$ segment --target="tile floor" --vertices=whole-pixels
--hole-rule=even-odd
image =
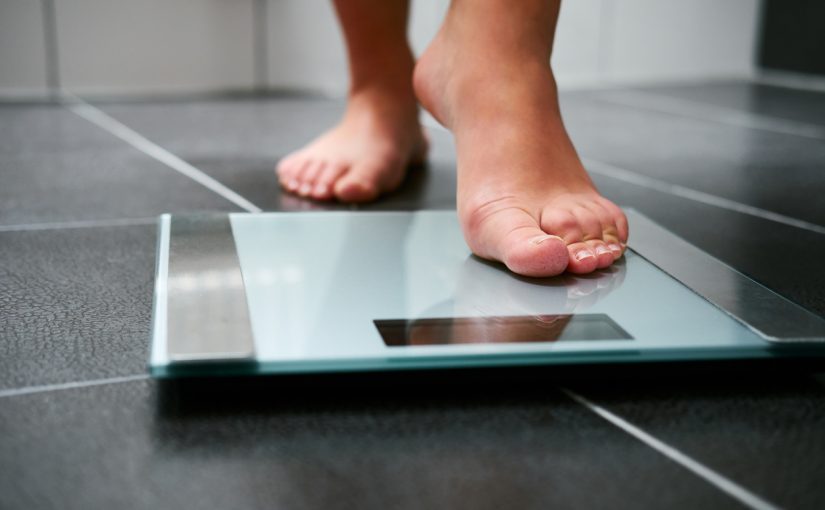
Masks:
[[[239,206],[62,105],[0,103],[0,508],[180,508],[453,507],[491,508],[606,507],[694,508],[698,507],[813,508],[825,507],[825,368],[818,366],[693,366],[685,370],[606,370],[585,366],[579,374],[424,374],[412,377],[233,380],[159,384],[145,377],[155,253],[154,217],[162,212],[242,210]],[[612,200],[635,208],[715,256],[822,316],[825,310],[825,94],[740,82],[715,83],[569,93],[562,100],[568,126],[600,189]],[[342,102],[304,97],[252,96],[98,103],[93,106],[263,210],[301,211],[331,208],[280,194],[271,172],[276,161],[340,115]],[[364,209],[453,209],[455,156],[448,133],[432,128],[433,152],[430,168],[411,176],[404,190]],[[564,385],[696,461],[719,477],[712,483],[565,395],[558,387]],[[720,489],[720,478],[742,492]]]

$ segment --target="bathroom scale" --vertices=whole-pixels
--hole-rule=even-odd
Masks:
[[[612,267],[584,276],[565,274],[549,278],[526,278],[511,273],[502,265],[474,257],[464,242],[455,211],[379,212],[321,212],[240,214],[163,215],[159,219],[150,373],[157,377],[196,375],[312,373],[508,366],[739,359],[825,355],[825,320],[734,270],[636,212],[627,210],[632,232],[628,251]]]

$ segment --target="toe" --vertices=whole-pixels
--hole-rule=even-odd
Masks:
[[[290,154],[280,160],[277,164],[275,169],[276,173],[279,177],[284,176],[291,174],[294,170],[295,164],[298,158],[297,154]]]
[[[547,208],[542,212],[540,226],[543,231],[557,235],[569,243],[578,242],[582,240],[584,235],[579,221],[573,213],[566,209],[558,208]]]
[[[609,224],[614,225],[618,243],[619,244],[624,246],[627,242],[629,234],[629,226],[625,215],[623,211],[611,201],[601,197],[600,204],[607,212],[611,221]]]
[[[572,212],[580,226],[582,233],[582,240],[601,240],[603,233],[603,228],[602,223],[597,213],[593,212],[590,208],[584,206],[574,207]]]
[[[291,156],[279,162],[276,168],[276,174],[280,183],[283,187],[288,189],[288,183],[293,180],[303,161],[297,161],[295,156]]]
[[[620,258],[623,254],[625,248],[619,243],[614,241],[609,241],[606,243],[612,254],[614,259],[614,261]]]
[[[568,263],[568,254],[564,240],[557,236],[548,234],[540,228],[536,220],[523,209],[512,207],[489,214],[475,222],[471,217],[465,229],[469,245],[477,255],[503,262],[511,271],[525,276],[538,277],[554,276],[563,273]]]
[[[282,184],[287,190],[293,193],[298,193],[303,181],[303,175],[307,168],[308,168],[315,163],[311,160],[307,159],[295,163],[295,166],[283,177]]]
[[[569,208],[553,207],[547,208],[543,211],[541,225],[544,231],[558,235],[567,243],[568,259],[567,270],[573,273],[580,274],[590,273],[596,269],[609,266],[616,258],[611,250],[602,240],[603,230],[602,222],[598,213],[585,206],[576,206]]]
[[[604,241],[600,240],[591,240],[586,243],[594,254],[597,260],[596,268],[604,268],[610,266],[615,259],[613,253]]]
[[[340,177],[346,173],[348,166],[342,163],[330,163],[324,167],[316,179],[312,194],[313,198],[320,200],[328,200],[334,197],[333,191],[335,183]]]
[[[567,248],[569,255],[569,262],[567,266],[567,271],[577,274],[585,274],[594,271],[598,266],[598,258],[589,245],[585,242],[579,242],[568,245]]]
[[[600,197],[599,199],[588,204],[588,208],[598,217],[601,224],[602,231],[600,237],[611,251],[615,260],[621,257],[626,246],[627,234],[627,221],[621,209],[611,202]]]
[[[321,173],[325,165],[322,161],[315,161],[305,167],[299,179],[300,183],[297,193],[302,196],[306,197],[310,196],[314,188],[317,176]]]

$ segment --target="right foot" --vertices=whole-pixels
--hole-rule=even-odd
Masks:
[[[513,272],[526,276],[553,276],[566,271],[583,274],[608,266],[623,254],[628,235],[626,218],[620,208],[600,195],[587,174],[567,134],[560,115],[555,83],[549,64],[553,12],[544,1],[469,0],[464,2],[454,0],[440,32],[419,60],[414,74],[415,88],[422,105],[455,135],[457,158],[457,205],[460,222],[468,245],[477,256],[502,262]]]
[[[350,93],[345,115],[338,125],[309,144],[280,161],[276,170],[282,187],[292,193],[317,200],[337,200],[349,203],[373,201],[381,194],[395,190],[402,183],[408,167],[424,163],[427,151],[427,142],[418,118],[418,107],[412,91],[375,88]]]

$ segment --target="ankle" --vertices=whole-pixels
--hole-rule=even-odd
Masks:
[[[401,96],[405,95],[413,96],[412,87],[412,76],[416,61],[408,45],[396,48],[385,48],[384,50],[376,51],[369,56],[351,60],[350,67],[350,85],[349,92],[350,96],[363,92],[369,92],[374,91]]]
[[[410,86],[404,87],[396,84],[376,83],[368,83],[356,88],[351,88],[347,97],[347,114],[359,116],[366,114],[368,118],[381,121],[393,120],[398,121],[405,119],[418,122],[418,103]]]
[[[414,73],[414,88],[417,98],[426,109],[448,128],[453,128],[461,111],[476,115],[511,107],[513,99],[532,94],[537,86],[551,89],[552,96],[556,96],[556,85],[549,62],[541,52],[524,51],[517,48],[511,51],[506,48],[483,48],[468,46],[441,33],[418,61]]]

